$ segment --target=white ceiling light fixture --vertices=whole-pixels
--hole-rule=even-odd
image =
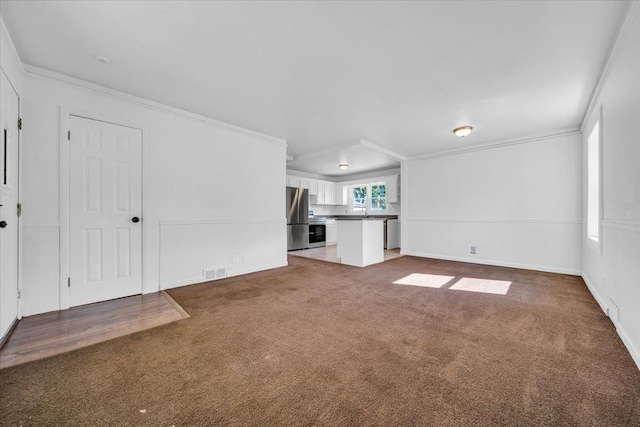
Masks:
[[[455,135],[462,138],[469,135],[473,129],[473,127],[471,126],[462,126],[464,127],[459,127],[454,129],[453,132]]]
[[[97,61],[103,64],[107,65],[111,65],[111,60],[105,56],[99,55],[92,55],[93,58]]]
[[[349,165],[345,163],[342,163],[337,166],[342,170],[344,170],[348,169]]]

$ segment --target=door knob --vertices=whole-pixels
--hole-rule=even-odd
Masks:
[[[137,217],[133,217],[132,220],[133,223],[137,223],[141,220]]]
[[[5,228],[7,225],[6,221],[0,221],[0,228]]]

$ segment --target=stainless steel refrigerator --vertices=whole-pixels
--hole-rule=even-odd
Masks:
[[[309,247],[309,229],[308,206],[308,190],[303,188],[286,187],[287,236],[287,245],[289,250],[305,249]]]

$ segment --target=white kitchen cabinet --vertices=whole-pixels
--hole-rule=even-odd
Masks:
[[[314,179],[309,179],[309,196],[317,196],[318,194],[318,180]]]
[[[348,186],[339,183],[335,183],[334,188],[334,205],[344,206],[348,205]]]
[[[399,188],[400,182],[398,174],[393,176],[387,177],[386,182],[386,199],[388,203],[400,203],[400,193]]]
[[[317,185],[318,183],[316,202],[315,204],[320,205],[334,205],[334,190],[335,184],[331,182],[327,181],[320,181],[321,180],[317,181]]]
[[[300,188],[305,188],[309,190],[308,195],[313,197],[310,201],[311,204],[318,205],[347,205],[348,201],[347,192],[348,188],[341,184],[328,181],[313,179],[291,175],[287,175],[287,186]]]
[[[384,261],[383,236],[383,220],[338,220],[338,231],[339,239],[337,245],[337,256],[342,259],[340,263],[355,266],[362,267]]]
[[[325,181],[324,184],[324,204],[327,205],[333,205],[334,203],[334,190],[335,184],[331,182]]]
[[[399,247],[399,222],[396,218],[387,220],[386,235],[386,242],[387,244],[386,249],[395,249]]]
[[[309,189],[310,187],[310,179],[308,178],[300,177],[289,175],[287,177],[287,186],[292,187]]]
[[[326,224],[326,245],[333,245],[337,244],[337,225],[336,220],[327,220],[325,226]]]
[[[294,187],[299,188],[300,186],[300,178],[292,176],[287,176],[287,186],[290,187]]]

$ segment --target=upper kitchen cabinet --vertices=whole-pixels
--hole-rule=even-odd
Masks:
[[[318,180],[312,179],[310,179],[309,182],[309,196],[317,196],[318,194]]]
[[[310,179],[308,178],[292,176],[288,175],[287,178],[287,186],[289,187],[293,187],[309,189],[310,187]]]
[[[292,187],[304,188],[309,190],[308,194],[310,197],[310,204],[315,205],[347,205],[347,200],[346,187],[339,183],[296,176],[294,175],[287,175],[287,186]]]
[[[318,181],[318,186],[317,199],[315,204],[322,205],[333,205],[334,193],[335,184],[331,182],[327,181]]]
[[[400,175],[392,175],[394,176],[389,176],[385,178],[386,184],[386,199],[387,203],[400,203]]]
[[[348,204],[348,186],[340,183],[335,183],[334,188],[334,205],[347,206]]]

